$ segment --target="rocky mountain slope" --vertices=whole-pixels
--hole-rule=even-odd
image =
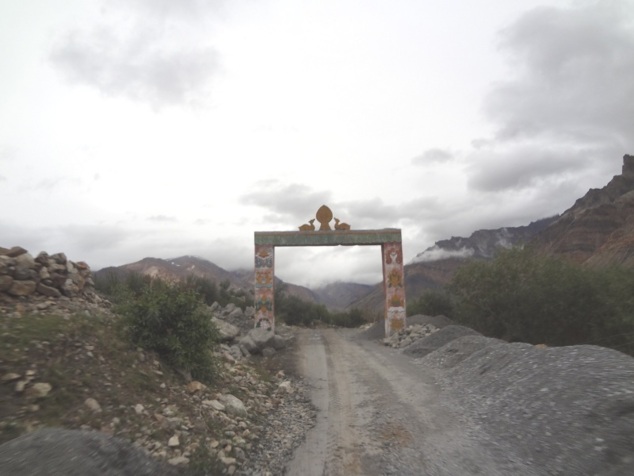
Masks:
[[[433,246],[418,254],[413,261],[404,267],[407,294],[410,299],[418,297],[427,289],[438,289],[447,284],[457,269],[472,259],[491,259],[497,250],[523,244],[530,244],[545,253],[593,265],[602,266],[616,264],[634,267],[634,156],[625,155],[621,174],[616,176],[603,188],[590,190],[569,209],[559,215],[537,221],[525,226],[476,231],[468,238],[456,237],[436,242]],[[383,304],[383,290],[381,284],[377,284],[369,294],[354,302],[349,306],[381,311]]]
[[[139,261],[115,267],[107,267],[93,272],[95,280],[104,279],[110,275],[114,275],[120,278],[130,273],[136,273],[146,276],[157,277],[169,282],[182,280],[191,275],[204,278],[214,282],[218,285],[223,282],[229,282],[229,288],[242,290],[249,294],[253,294],[254,280],[254,270],[242,270],[228,271],[205,259],[193,256],[183,256],[170,259],[152,258],[145,258]],[[284,282],[276,277],[276,287],[284,286],[286,293],[292,295],[309,302],[317,302],[320,300],[315,293],[308,288]]]
[[[552,224],[534,238],[533,243],[547,253],[566,257],[575,261],[595,265],[621,264],[634,267],[634,156],[625,155],[621,175],[617,175],[603,188],[590,190]]]

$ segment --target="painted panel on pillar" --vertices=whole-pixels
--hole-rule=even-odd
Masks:
[[[269,245],[255,245],[255,316],[255,327],[274,328],[274,247]]]
[[[384,274],[384,279],[386,298],[386,314],[385,318],[386,334],[388,336],[401,329],[405,326],[406,310],[405,291],[403,267],[403,259],[402,246],[400,242],[393,242],[383,244]]]

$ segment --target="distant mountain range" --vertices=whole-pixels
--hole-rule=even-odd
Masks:
[[[436,242],[433,246],[416,255],[412,262],[404,266],[407,296],[414,300],[426,290],[441,288],[449,282],[458,268],[473,259],[492,259],[498,250],[530,243],[546,254],[562,256],[587,265],[602,266],[616,264],[634,267],[634,156],[625,155],[622,175],[617,175],[603,188],[590,190],[571,207],[562,214],[536,221],[525,226],[476,231],[468,238],[454,237]],[[101,274],[113,272],[119,274],[134,272],[170,280],[182,279],[190,274],[207,278],[217,282],[228,280],[231,286],[253,292],[254,270],[228,271],[206,260],[190,255],[172,259],[146,258],[137,262],[117,267],[105,268],[94,273],[97,277]],[[320,303],[333,310],[340,310],[357,307],[382,315],[384,303],[383,283],[371,285],[343,282],[332,283],[313,290],[277,279],[276,285],[285,284],[287,294],[296,296],[306,301]]]

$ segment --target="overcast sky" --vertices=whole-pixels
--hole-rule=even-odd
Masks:
[[[253,267],[253,231],[295,230],[325,204],[354,229],[401,228],[406,262],[441,239],[469,235],[477,229],[517,226],[565,211],[590,188],[600,188],[621,171],[622,156],[634,149],[634,0],[583,1],[527,0],[395,0],[225,0],[0,0],[0,247],[22,246],[32,253],[64,251],[72,261],[86,261],[94,270],[154,257],[200,256],[230,270]],[[311,286],[340,279],[372,284],[382,279],[379,247],[276,248],[276,275],[286,281]]]

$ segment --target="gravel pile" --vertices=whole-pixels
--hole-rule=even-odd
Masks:
[[[430,365],[439,368],[447,369],[455,366],[476,352],[488,346],[505,342],[499,339],[491,338],[480,335],[467,335],[455,339],[423,357],[422,358],[425,365]]]
[[[422,326],[430,325],[438,329],[441,329],[449,325],[453,324],[453,321],[445,316],[441,315],[433,316],[419,314],[407,317],[406,322],[407,326],[411,326],[415,325]],[[357,337],[366,340],[376,340],[385,338],[385,321],[381,319],[368,327],[360,331]]]
[[[470,336],[460,338],[418,360],[421,365],[437,368],[440,382],[447,396],[467,411],[482,430],[490,446],[505,454],[520,459],[535,468],[537,474],[566,475],[634,475],[634,358],[614,350],[589,345],[548,348],[542,348],[522,343],[498,343],[482,337]],[[439,332],[423,340],[435,338]]]
[[[404,348],[403,353],[416,357],[422,357],[442,347],[457,338],[469,335],[480,335],[475,331],[467,327],[456,325],[448,325],[424,338],[416,341]]]

